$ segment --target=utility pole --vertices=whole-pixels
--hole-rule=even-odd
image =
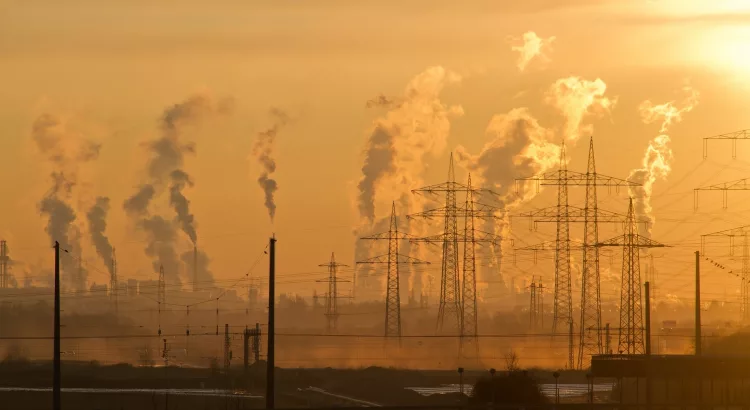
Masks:
[[[329,277],[326,281],[328,284],[328,290],[325,301],[326,303],[326,309],[325,314],[327,321],[327,331],[329,334],[336,333],[339,314],[337,307],[337,300],[339,297],[337,289],[337,283],[345,280],[339,280],[337,276],[337,271],[338,267],[348,267],[348,265],[342,264],[336,262],[334,253],[332,251],[330,263],[326,264],[320,264],[319,267],[328,267],[329,273]]]
[[[60,313],[60,246],[59,242],[55,241],[54,249],[55,253],[54,302],[54,328],[53,359],[53,410],[61,410],[61,354]]]
[[[275,244],[276,242],[275,235],[270,238],[269,245],[269,276],[268,315],[267,358],[266,391],[266,410],[273,410],[275,406],[275,337],[275,268]]]
[[[529,328],[532,330],[537,330],[537,313],[536,308],[537,310],[536,291],[536,284],[532,276],[532,282],[530,286],[530,309],[529,307],[530,314],[530,318]]]
[[[231,338],[229,332],[229,325],[225,323],[224,342],[224,370],[226,375],[229,375],[229,372],[231,364]]]
[[[644,345],[643,322],[641,298],[640,257],[640,248],[666,247],[664,245],[644,236],[639,235],[636,222],[632,198],[631,197],[628,211],[624,234],[597,244],[597,246],[608,246],[623,247],[620,313],[620,326],[621,330],[618,351],[625,354],[643,354],[645,349]]]
[[[360,238],[362,240],[388,240],[388,254],[378,256],[362,261],[357,261],[356,264],[387,264],[387,281],[385,317],[385,332],[384,336],[387,338],[397,338],[400,345],[401,341],[400,289],[399,264],[429,264],[429,262],[419,260],[399,253],[399,240],[404,239],[409,239],[410,235],[398,231],[397,218],[395,208],[395,202],[393,202],[389,228],[389,231]]]
[[[651,355],[651,303],[650,282],[646,281],[644,285],[645,301],[645,352],[646,355]]]
[[[158,279],[157,290],[158,318],[158,334],[160,337],[162,333],[161,326],[161,310],[163,305],[166,308],[165,302],[166,303],[165,277],[165,274],[163,265],[160,265],[159,275]],[[218,328],[217,331],[218,334]]]
[[[702,352],[701,320],[701,304],[700,281],[700,251],[696,251],[695,254],[695,356],[701,356]]]

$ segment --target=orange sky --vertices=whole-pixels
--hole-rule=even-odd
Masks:
[[[188,157],[186,168],[196,182],[187,192],[197,221],[200,247],[209,254],[216,278],[228,280],[242,276],[261,252],[271,231],[278,236],[280,275],[315,271],[335,251],[339,260],[351,264],[354,258],[352,230],[361,224],[355,201],[366,138],[374,120],[388,111],[365,108],[365,102],[380,94],[399,97],[412,79],[430,66],[441,66],[463,77],[459,83],[447,85],[438,97],[445,106],[461,105],[464,115],[451,117],[445,149],[424,157],[425,171],[414,178],[433,184],[443,178],[449,152],[460,144],[475,155],[490,138],[484,133],[493,116],[524,106],[546,127],[560,132],[565,121],[545,100],[544,94],[557,79],[573,76],[606,82],[606,95],[618,100],[610,114],[585,119],[594,127],[599,172],[624,178],[639,165],[648,141],[660,133],[658,124],[643,124],[637,109],[644,99],[659,103],[683,99],[682,87],[687,83],[700,92],[700,104],[669,129],[674,155],[673,170],[667,180],[654,183],[654,238],[677,247],[657,253],[663,293],[687,294],[691,289],[689,261],[700,234],[743,225],[745,193],[730,194],[730,209],[722,212],[719,195],[703,195],[699,212],[693,213],[692,188],[744,177],[750,166],[744,159],[750,148],[740,144],[738,159],[732,162],[728,143],[712,145],[708,161],[701,158],[701,137],[747,128],[747,95],[750,90],[750,7],[742,8],[742,2],[700,1],[574,1],[553,8],[554,0],[534,0],[520,6],[504,1],[478,1],[468,5],[447,1],[377,2],[321,1],[311,2],[179,1],[22,1],[0,0],[0,133],[0,187],[0,234],[8,240],[14,258],[32,265],[52,256],[37,205],[47,188],[49,168],[31,141],[31,123],[43,111],[60,115],[77,131],[103,144],[100,157],[82,170],[78,215],[99,194],[112,198],[108,233],[118,252],[122,277],[153,278],[140,234],[133,232],[121,204],[142,180],[147,158],[141,142],[158,137],[157,121],[165,108],[199,92],[236,99],[235,111],[229,118],[209,120],[185,133],[197,146],[197,155]],[[296,119],[278,135],[276,147],[277,213],[275,225],[270,225],[256,179],[261,169],[251,155],[256,133],[270,125],[267,113],[271,106],[282,107]],[[509,37],[517,37],[530,30],[543,38],[554,37],[546,64],[536,59],[521,73]],[[735,294],[736,280],[722,271],[708,272],[706,292]],[[86,259],[92,266],[90,281],[106,282],[105,270],[88,241],[84,241]],[[307,295],[316,284],[307,276],[281,285],[281,291],[297,291]],[[585,167],[585,142],[570,148],[571,168]],[[601,191],[602,207],[625,213],[623,195],[608,197]],[[553,204],[548,192],[525,207]],[[522,221],[513,233],[533,244]],[[581,202],[581,192],[571,190],[571,202]],[[375,212],[382,218],[389,211],[380,203]],[[509,265],[505,276],[520,274]],[[526,261],[526,271],[539,271]],[[541,272],[551,284],[551,271]],[[602,238],[615,234],[603,229]]]

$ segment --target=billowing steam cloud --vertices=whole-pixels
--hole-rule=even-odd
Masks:
[[[493,230],[496,235],[507,237],[509,227],[507,215],[516,207],[529,200],[536,194],[536,190],[521,185],[519,193],[515,192],[515,179],[549,171],[559,166],[560,152],[559,137],[553,130],[540,125],[527,108],[516,108],[505,114],[494,115],[485,132],[489,139],[478,155],[469,154],[461,145],[457,147],[458,159],[472,174],[472,179],[479,185],[497,192],[501,210],[500,222],[488,221],[487,230]],[[603,96],[607,86],[601,80],[589,81],[574,77],[557,80],[546,94],[546,101],[558,109],[565,117],[565,124],[562,128],[563,137],[570,142],[575,142],[583,132],[591,132],[591,126],[584,123],[586,116],[606,114],[614,105],[615,100]],[[493,258],[499,258],[503,248],[493,249]]]
[[[425,167],[425,158],[430,154],[437,156],[444,151],[450,130],[450,118],[464,114],[461,106],[448,106],[439,99],[444,86],[461,82],[461,76],[436,65],[427,69],[412,79],[407,85],[402,96],[388,97],[381,95],[367,102],[368,107],[381,107],[388,110],[384,115],[374,121],[367,137],[362,168],[362,175],[357,186],[357,203],[362,225],[353,232],[358,237],[388,229],[392,201],[396,200],[399,214],[399,228],[417,234],[415,224],[411,224],[404,217],[404,213],[422,210],[424,200],[410,194],[411,190],[424,184],[422,177]],[[355,248],[355,259],[360,260],[370,257],[370,244],[359,241]],[[412,290],[417,294],[421,292],[422,277],[408,278],[413,286]],[[366,266],[361,268],[362,276],[372,271]],[[401,252],[416,252],[406,245]],[[378,285],[371,280],[369,286]]]
[[[447,106],[439,100],[439,95],[445,85],[460,82],[460,76],[441,67],[437,66],[429,68],[415,77],[407,86],[403,96],[399,98],[400,104],[393,106],[394,99],[384,98],[376,99],[383,105],[391,108],[384,117],[375,120],[366,143],[362,173],[358,186],[358,205],[360,216],[367,222],[374,223],[376,213],[376,202],[387,206],[383,207],[389,211],[391,201],[409,192],[422,182],[421,175],[424,169],[424,157],[428,154],[439,155],[445,148],[450,128],[450,117],[463,115],[462,106]],[[382,200],[377,199],[380,190],[383,194]],[[390,216],[385,212],[382,217]]]
[[[177,226],[183,230],[194,246],[197,242],[198,236],[194,218],[189,209],[190,202],[184,194],[185,187],[192,187],[193,183],[184,167],[185,154],[195,154],[195,144],[183,141],[183,132],[186,127],[197,123],[204,118],[210,115],[227,113],[232,107],[232,100],[223,100],[215,104],[207,95],[194,95],[184,101],[167,107],[159,121],[160,137],[145,144],[150,154],[147,167],[148,180],[141,184],[133,195],[124,202],[123,207],[139,229],[146,233],[147,241],[145,252],[152,260],[152,265],[155,272],[163,265],[165,272],[165,279],[172,284],[179,284],[180,261],[175,246],[177,238]],[[167,219],[160,215],[151,215],[149,208],[151,204],[165,189],[169,189],[169,202],[176,214],[174,222]]]
[[[512,46],[512,50],[519,53],[519,57],[517,63],[519,69],[522,73],[534,59],[544,63],[549,62],[549,58],[544,52],[551,50],[551,44],[555,39],[554,35],[548,38],[540,38],[534,31],[530,31],[523,34],[523,36],[519,38],[513,38],[514,42],[521,42],[521,44]]]
[[[642,186],[631,188],[629,193],[634,199],[635,212],[637,217],[648,221],[646,234],[650,235],[655,219],[652,214],[651,197],[656,179],[666,179],[671,171],[671,164],[673,156],[670,146],[670,138],[666,133],[670,126],[681,121],[683,113],[690,112],[698,103],[700,93],[686,85],[683,90],[688,96],[678,104],[672,101],[663,104],[655,105],[648,99],[639,105],[639,112],[645,124],[661,121],[660,134],[650,141],[642,160],[642,167],[631,171],[629,179],[642,184]]]
[[[88,224],[91,240],[98,254],[109,271],[110,275],[112,272],[112,258],[113,248],[108,238],[105,234],[107,223],[107,215],[109,211],[110,201],[108,197],[97,197],[94,204],[87,213]]]
[[[476,156],[470,154],[461,146],[457,147],[458,158],[478,179],[481,184],[499,194],[503,205],[506,209],[531,198],[535,193],[527,190],[517,197],[512,190],[516,178],[546,171],[558,166],[560,151],[559,142],[561,138],[550,129],[543,127],[526,108],[516,108],[507,113],[494,116],[487,128],[486,133],[490,140]],[[593,131],[593,126],[584,122],[587,116],[599,116],[609,113],[618,99],[605,97],[606,85],[601,79],[590,81],[575,77],[569,77],[555,81],[546,94],[545,101],[558,109],[565,118],[562,134],[568,144],[577,142],[580,136]]]
[[[258,133],[256,142],[253,149],[253,154],[261,165],[263,169],[257,181],[264,193],[265,200],[264,203],[268,211],[271,222],[273,222],[276,210],[276,205],[274,199],[274,195],[278,188],[278,183],[270,176],[276,171],[276,162],[273,157],[273,153],[276,137],[281,128],[289,122],[290,118],[285,112],[277,108],[272,108],[269,113],[273,124],[268,128]]]
[[[98,158],[101,146],[68,128],[61,118],[51,114],[45,113],[36,118],[32,126],[32,137],[39,151],[46,159],[52,169],[52,186],[39,202],[39,212],[47,218],[46,230],[52,242],[58,241],[61,247],[79,258],[81,257],[80,230],[75,224],[76,214],[72,205],[73,190],[78,182],[78,175],[82,165]],[[86,290],[87,278],[87,271],[79,266],[72,257],[62,257],[62,263],[64,284],[76,291]]]
[[[557,108],[565,116],[565,123],[563,135],[567,143],[575,143],[581,136],[593,134],[593,125],[583,123],[584,117],[588,115],[602,116],[610,113],[616,104],[617,98],[609,98],[604,95],[606,91],[606,84],[600,79],[591,81],[576,77],[558,79],[550,88],[546,95],[546,102]]]

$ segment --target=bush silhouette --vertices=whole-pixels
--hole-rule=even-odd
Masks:
[[[547,399],[540,390],[537,382],[526,371],[512,371],[502,375],[499,374],[492,378],[486,377],[479,380],[475,384],[470,402],[473,404],[480,404],[492,402],[499,404],[542,404],[547,403]]]

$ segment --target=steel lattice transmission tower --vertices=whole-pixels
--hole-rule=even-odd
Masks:
[[[446,314],[451,320],[455,320],[455,325],[460,333],[461,323],[461,313],[459,287],[458,254],[458,231],[456,195],[457,186],[455,178],[452,153],[451,152],[449,168],[448,179],[445,185],[445,207],[441,275],[440,295],[437,324],[439,332],[443,330]]]
[[[389,231],[364,237],[359,239],[366,240],[388,240],[388,254],[378,256],[362,261],[357,261],[356,264],[387,264],[387,279],[385,309],[385,338],[394,337],[400,339],[402,333],[400,309],[400,285],[399,264],[429,264],[429,262],[419,260],[399,253],[399,240],[404,239],[409,239],[411,236],[398,230],[395,202],[393,202],[390,222]]]
[[[411,192],[434,195],[442,192],[445,196],[445,206],[443,207],[409,215],[408,218],[427,218],[442,217],[444,221],[444,232],[437,236],[412,240],[414,242],[442,242],[442,259],[440,297],[437,322],[437,332],[444,332],[449,326],[461,335],[476,335],[475,244],[479,242],[495,242],[494,235],[477,238],[474,223],[474,218],[496,218],[497,208],[475,202],[474,195],[492,191],[471,187],[470,182],[466,185],[455,182],[453,157],[451,153],[447,182],[416,189]],[[459,275],[459,241],[468,245],[469,249],[464,248],[464,278],[468,272],[469,277],[462,281]],[[466,205],[460,208],[457,204],[457,193],[467,193]],[[463,236],[458,231],[458,218],[467,218]],[[469,301],[468,314],[465,310],[464,300],[468,294]],[[469,314],[469,323],[464,326],[464,318]]]
[[[609,188],[634,187],[640,185],[634,182],[596,173],[594,143],[591,137],[589,147],[588,164],[586,173],[567,170],[564,143],[561,149],[560,169],[555,171],[516,181],[536,181],[538,190],[540,185],[558,186],[558,202],[557,206],[520,214],[516,216],[531,218],[532,222],[553,222],[557,224],[557,236],[554,243],[555,255],[554,311],[553,334],[563,329],[571,333],[573,320],[572,315],[571,272],[570,262],[571,246],[569,224],[579,222],[584,224],[584,241],[578,248],[582,249],[581,318],[579,325],[579,339],[577,367],[582,369],[586,357],[603,352],[601,316],[600,278],[598,239],[598,227],[600,223],[613,223],[620,224],[626,219],[625,215],[598,209],[597,186],[605,186]],[[585,187],[585,204],[583,208],[568,204],[568,186]],[[569,367],[574,368],[574,356],[573,335],[569,333]],[[546,250],[550,248],[545,244],[519,249],[520,250]]]
[[[0,289],[7,289],[10,285],[10,270],[9,265],[10,259],[6,240],[2,240],[0,243]]]
[[[698,209],[698,195],[699,191],[722,191],[722,202],[723,208],[728,208],[728,191],[746,191],[750,190],[750,178],[744,178],[738,180],[709,185],[694,189],[694,208]],[[708,155],[708,142],[718,140],[732,140],[732,159],[736,159],[737,153],[737,141],[745,141],[750,140],[750,129],[747,129],[725,134],[703,138],[703,158],[706,159]]]
[[[112,249],[112,255],[110,281],[110,300],[112,305],[116,316],[118,313],[118,296],[119,290],[117,274],[117,267],[116,252],[114,246]]]
[[[729,257],[735,256],[736,237],[742,237],[741,247],[742,245],[741,273],[737,275],[740,279],[740,301],[741,319],[743,324],[750,324],[750,237],[750,225],[747,225],[707,234],[701,235],[701,254],[706,256],[705,243],[707,238],[716,237],[723,237],[729,239]]]
[[[453,210],[446,207],[429,210],[409,215],[408,218],[426,218],[445,217],[451,214],[464,219],[464,232],[455,236],[455,242],[464,244],[462,274],[459,278],[460,290],[458,305],[458,329],[462,345],[476,341],[478,332],[478,310],[476,288],[476,248],[478,244],[489,244],[496,245],[502,240],[500,236],[475,229],[475,219],[481,219],[498,218],[498,208],[474,201],[474,194],[490,191],[474,188],[471,183],[471,175],[469,175],[467,185],[458,188],[466,193],[466,199],[464,205]],[[412,243],[441,243],[445,245],[446,233],[435,236],[411,239]],[[438,321],[438,331],[443,330],[439,314]]]
[[[747,129],[725,134],[708,137],[703,137],[703,158],[706,159],[708,155],[708,141],[725,140],[732,140],[732,159],[736,159],[737,153],[736,145],[737,141],[746,140],[750,140],[750,129]]]
[[[469,174],[467,183],[468,189],[466,193],[465,210],[464,244],[463,270],[462,281],[462,310],[461,331],[462,343],[464,338],[469,338],[470,341],[476,341],[478,333],[477,314],[476,273],[476,264],[475,255],[476,241],[474,223],[474,204],[471,180],[471,175]]]
[[[584,210],[584,242],[582,260],[583,267],[581,289],[581,318],[579,324],[580,335],[579,340],[578,368],[582,370],[585,357],[603,353],[603,343],[601,331],[602,326],[601,311],[599,248],[595,245],[599,243],[598,226],[597,180],[594,146],[592,136],[590,143],[588,162],[586,176],[586,198]],[[592,327],[598,330],[591,332],[586,329]]]
[[[608,240],[597,244],[597,246],[612,246],[623,247],[622,264],[620,315],[620,337],[618,349],[621,354],[645,354],[641,288],[642,286],[640,275],[640,248],[647,248],[664,247],[664,245],[638,234],[637,222],[635,216],[632,197],[629,202],[629,207],[623,235]]]
[[[337,269],[340,267],[348,267],[348,265],[342,264],[336,262],[334,253],[332,251],[330,263],[324,264],[320,264],[319,267],[328,267],[329,278],[324,281],[328,283],[328,290],[325,301],[326,305],[325,315],[327,320],[327,332],[332,333],[336,332],[339,315],[338,311],[337,300],[339,296],[337,288],[338,282],[348,282],[337,277]]]

